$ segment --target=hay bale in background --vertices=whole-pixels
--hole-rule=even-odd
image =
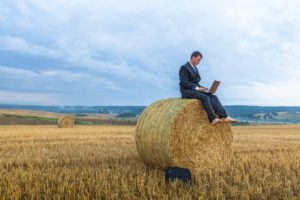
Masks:
[[[58,123],[58,127],[61,128],[72,128],[74,126],[75,120],[72,116],[64,116],[60,118],[59,117]]]
[[[161,167],[176,166],[187,168],[196,171],[209,167],[215,168],[217,163],[220,166],[223,160],[229,159],[228,155],[231,151],[231,146],[233,139],[233,135],[230,123],[221,123],[214,125],[209,124],[207,115],[199,100],[171,98],[158,101],[152,104],[145,109],[138,120],[136,131],[136,144],[138,152],[143,161],[149,164]]]

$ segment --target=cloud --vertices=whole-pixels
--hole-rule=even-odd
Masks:
[[[6,91],[0,90],[0,102],[4,104],[11,104],[13,101],[13,104],[28,105],[57,105],[61,104],[62,101],[61,97],[59,100],[56,95],[44,93],[34,93],[18,92]]]
[[[31,43],[21,38],[8,35],[0,35],[0,49],[4,50],[15,51],[29,54],[33,55],[44,56],[48,56],[55,57],[59,56],[58,52],[54,51],[56,50],[51,49],[41,46]]]
[[[5,0],[0,3],[0,44],[0,50],[8,52],[20,52],[32,57],[54,57],[57,61],[53,68],[42,69],[33,63],[32,67],[25,69],[21,60],[19,64],[11,66],[19,70],[24,70],[25,75],[22,81],[34,88],[43,89],[35,85],[43,84],[55,91],[59,84],[63,85],[62,89],[72,92],[76,97],[74,86],[92,94],[96,88],[106,93],[108,89],[120,92],[123,96],[115,96],[111,94],[111,98],[123,98],[125,102],[134,96],[138,100],[138,104],[148,103],[150,98],[147,94],[152,94],[152,99],[179,96],[178,83],[178,68],[187,61],[191,52],[197,49],[204,53],[204,58],[199,67],[204,85],[209,85],[215,78],[222,81],[222,89],[219,94],[226,104],[263,104],[268,101],[258,97],[265,93],[275,100],[277,93],[267,91],[275,91],[279,85],[285,84],[294,89],[300,89],[295,80],[300,72],[298,56],[300,52],[299,42],[300,38],[300,31],[298,10],[300,2],[296,0],[281,1],[277,0],[246,0],[242,1],[230,0],[222,2],[215,0],[207,2],[194,0],[178,2],[156,0],[137,1],[131,2],[86,0],[63,1],[57,0],[52,1],[30,0],[26,1],[10,0]],[[16,82],[20,85],[21,81],[14,81],[13,73],[6,77],[6,88],[17,87]],[[287,105],[296,103],[292,99],[300,98],[295,94],[289,94],[285,101]],[[101,105],[101,100],[96,102]],[[140,95],[145,95],[143,99]],[[34,73],[30,75],[25,73]]]
[[[10,67],[4,66],[0,66],[1,75],[13,75],[15,77],[21,77],[25,76],[29,78],[32,77],[36,77],[38,74],[35,72],[27,70],[22,69],[18,69]]]
[[[275,81],[270,84],[266,84],[258,82],[254,82],[247,86],[234,86],[228,91],[231,95],[233,100],[231,104],[239,104],[258,105],[279,106],[279,105],[283,106],[286,105],[295,106],[299,105],[300,94],[296,92],[299,88],[298,87],[297,81],[286,82],[280,81]],[[239,94],[243,93],[243,96],[239,96]]]
[[[68,71],[63,71],[53,70],[51,71],[42,71],[41,74],[44,77],[51,79],[51,78],[57,80],[65,82],[70,82],[77,83],[79,82],[82,86],[91,87],[96,87],[97,85],[101,85],[102,87],[106,87],[106,88],[115,90],[119,92],[126,92],[126,90],[120,87],[113,82],[96,76],[82,72],[76,72],[76,73]]]
[[[1,70],[0,79],[1,88],[15,90],[24,90],[32,92],[40,91],[43,92],[48,92],[65,93],[72,92],[80,90],[87,90],[90,88],[97,88],[100,84],[101,88],[113,90],[120,92],[126,92],[126,90],[120,87],[113,82],[84,72],[77,72],[58,70],[54,70],[34,71],[15,68],[4,66],[0,66],[0,72]],[[69,88],[73,85],[76,87]]]

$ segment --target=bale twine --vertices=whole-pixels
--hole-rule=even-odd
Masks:
[[[72,128],[74,125],[75,121],[73,117],[71,116],[64,116],[60,118],[59,117],[58,123],[58,127],[61,128]]]
[[[145,109],[138,120],[136,131],[136,144],[138,152],[143,161],[149,164],[160,167],[177,166],[187,168],[196,171],[203,169],[221,167],[225,164],[224,160],[229,160],[229,156],[231,152],[231,147],[233,139],[233,135],[230,123],[219,123],[215,125],[209,124],[207,115],[199,100],[191,99],[184,99],[172,98],[158,101],[152,104]]]

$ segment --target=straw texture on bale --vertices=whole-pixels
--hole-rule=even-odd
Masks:
[[[59,117],[58,123],[58,127],[61,128],[72,128],[74,125],[75,121],[73,117],[71,116],[64,116],[60,118]]]
[[[231,147],[233,139],[233,135],[230,123],[219,123],[215,125],[209,124],[207,114],[202,106],[201,101],[193,99],[186,99],[172,98],[158,101],[152,104],[145,109],[138,120],[136,131],[136,144],[138,152],[142,160],[148,164],[160,167],[176,166],[188,168],[197,171],[209,167],[215,168],[217,165],[221,166],[222,161],[229,160],[229,156],[231,152]]]

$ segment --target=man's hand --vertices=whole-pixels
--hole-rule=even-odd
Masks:
[[[209,88],[200,87],[196,87],[196,90],[201,91],[207,91],[208,89]]]

